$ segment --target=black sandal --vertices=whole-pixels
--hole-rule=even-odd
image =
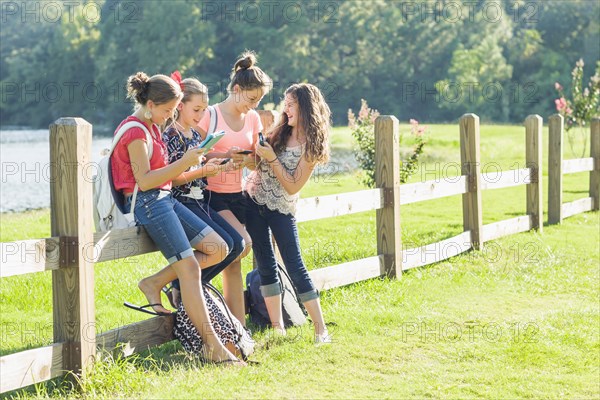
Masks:
[[[128,302],[124,302],[123,305],[134,310],[153,315],[158,316],[168,316],[172,314],[172,313],[159,312],[154,310],[155,309],[150,310],[147,308],[151,308],[155,306],[163,306],[160,303],[148,304],[141,306],[136,305]]]

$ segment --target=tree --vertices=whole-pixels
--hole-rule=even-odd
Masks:
[[[464,45],[460,43],[453,53],[450,67],[448,71],[448,78],[437,82],[436,86],[443,100],[440,106],[452,110],[458,115],[468,112],[476,113],[484,119],[500,121],[507,121],[509,116],[508,100],[509,84],[514,69],[508,63],[503,53],[503,47],[512,37],[512,28],[510,19],[505,14],[501,15],[499,21],[495,23],[489,23],[482,14],[478,14],[474,23],[466,24],[468,35]]]
[[[175,70],[179,70],[185,77],[197,74],[201,71],[201,66],[212,57],[212,48],[215,42],[214,26],[211,22],[202,22],[200,6],[194,2],[182,1],[170,2],[167,8],[162,2],[156,1],[143,2],[139,1],[110,1],[105,4],[106,14],[114,16],[102,21],[101,28],[102,42],[98,49],[98,55],[96,63],[98,83],[108,89],[104,100],[105,112],[99,115],[101,122],[113,127],[131,111],[131,103],[126,98],[125,86],[127,77],[138,71],[143,71],[150,75],[160,73],[168,75]]]

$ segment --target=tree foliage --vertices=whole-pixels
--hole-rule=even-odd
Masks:
[[[593,67],[600,58],[600,3],[593,1],[475,1],[397,2],[389,0],[343,1],[252,0],[235,2],[225,0],[203,1],[179,0],[175,1],[105,0],[75,2],[42,0],[34,2],[3,2],[0,29],[0,124],[44,127],[60,116],[75,115],[84,117],[97,127],[103,126],[110,131],[131,109],[124,88],[127,77],[139,70],[152,74],[181,70],[184,76],[194,76],[207,84],[213,102],[223,99],[233,63],[244,49],[254,49],[259,57],[259,65],[274,79],[274,90],[263,102],[278,103],[285,88],[293,82],[310,81],[322,89],[331,108],[335,124],[347,124],[347,109],[360,107],[360,98],[365,98],[384,114],[393,114],[401,120],[456,121],[463,112],[475,112],[486,120],[520,122],[529,114],[538,113],[545,117],[553,112],[554,81],[568,82],[572,65],[580,58]],[[56,19],[53,10],[63,13]],[[586,79],[594,72],[584,71]]]

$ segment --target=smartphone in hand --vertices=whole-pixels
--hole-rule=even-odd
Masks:
[[[265,144],[264,140],[264,136],[263,136],[262,132],[259,132],[258,134],[259,144],[262,146],[266,145]]]

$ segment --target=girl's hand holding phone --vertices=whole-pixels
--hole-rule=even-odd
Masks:
[[[244,157],[244,155],[243,154],[239,154],[239,152],[245,150],[237,146],[233,146],[227,151],[226,156],[227,158],[231,158],[234,162],[238,163],[243,161]]]
[[[222,162],[228,159],[218,158],[213,158],[208,160],[204,166],[206,174],[205,176],[207,177],[211,177],[219,174],[224,171],[227,164]]]
[[[257,142],[256,149],[256,154],[262,159],[268,162],[274,161],[276,159],[276,155],[273,149],[270,144],[266,141],[264,141],[264,146]]]
[[[196,147],[190,147],[186,152],[182,158],[187,165],[191,167],[192,166],[201,164],[205,159],[204,152],[204,150]]]

